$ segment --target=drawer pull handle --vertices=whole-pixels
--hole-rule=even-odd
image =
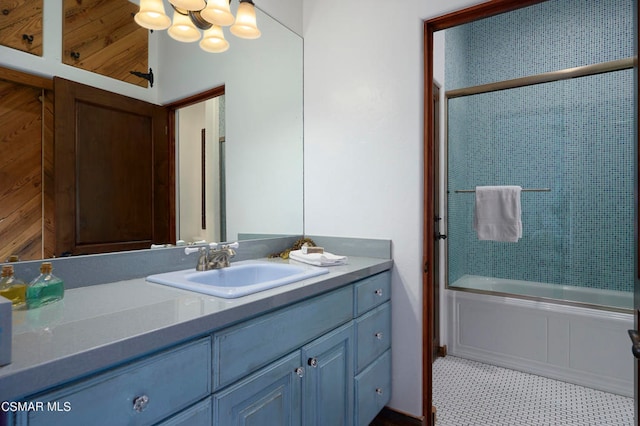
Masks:
[[[375,389],[376,394],[381,395],[383,394],[383,389],[381,388],[376,388],[376,391]]]
[[[149,398],[147,395],[144,395],[134,398],[133,403],[133,409],[137,412],[141,412],[145,410],[149,402]]]
[[[381,297],[383,293],[382,289],[378,289],[374,291],[374,294]]]
[[[301,379],[304,375],[304,369],[303,367],[299,367],[294,370],[295,374],[297,374]]]
[[[377,338],[377,339],[382,340],[383,336],[383,333],[382,332],[378,332],[373,335]]]
[[[313,357],[315,358],[309,358],[308,361],[308,365],[314,368],[316,368],[318,364],[317,358]]]

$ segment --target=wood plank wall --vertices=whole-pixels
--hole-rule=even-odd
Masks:
[[[0,0],[0,44],[6,46],[40,56],[42,56],[43,46],[43,0]]]
[[[42,258],[42,105],[40,101],[43,90],[0,80],[0,127],[2,131],[0,138],[0,258],[3,261],[11,255],[19,255],[21,260]]]
[[[139,26],[133,18],[139,7],[127,0],[64,0],[63,44],[63,63],[143,87],[148,87],[147,81],[130,73],[130,71],[148,72],[148,30]]]

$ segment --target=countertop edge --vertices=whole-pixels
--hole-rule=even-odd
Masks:
[[[204,337],[212,331],[303,300],[340,287],[378,273],[391,269],[393,265],[393,259],[376,259],[376,264],[320,280],[301,287],[255,300],[240,307],[236,307],[220,312],[210,313],[194,319],[177,323],[114,342],[92,348],[88,350],[16,371],[0,377],[0,401],[16,401],[44,390],[49,390],[120,365],[128,363],[142,357],[199,337]]]

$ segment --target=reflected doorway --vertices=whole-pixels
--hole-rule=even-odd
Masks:
[[[188,243],[199,241],[215,242],[226,241],[226,194],[225,171],[225,105],[224,86],[171,104],[170,112],[170,127],[169,132],[174,142],[175,192],[175,230],[176,240],[182,240]]]

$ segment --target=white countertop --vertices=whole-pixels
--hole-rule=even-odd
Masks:
[[[362,257],[349,257],[349,264],[330,267],[327,274],[235,299],[225,299],[147,282],[142,278],[67,290],[63,300],[37,309],[13,312],[12,364],[0,367],[0,401],[11,401],[78,378],[202,335],[211,331],[321,293],[391,268],[393,260]],[[268,259],[274,262],[289,262],[278,259]]]

